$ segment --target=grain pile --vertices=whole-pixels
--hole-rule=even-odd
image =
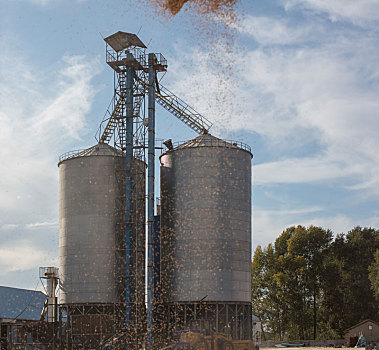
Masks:
[[[200,12],[204,14],[209,14],[222,15],[233,12],[235,6],[238,0],[157,0],[158,5],[162,7],[165,11],[169,11],[173,15],[177,14],[182,8],[184,4],[188,3],[189,6],[196,8]]]

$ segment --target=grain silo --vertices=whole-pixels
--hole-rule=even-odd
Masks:
[[[238,142],[227,142],[205,133],[190,141],[171,147],[160,157],[161,165],[161,264],[162,298],[169,311],[169,322],[177,329],[185,326],[190,319],[204,318],[213,320],[215,330],[229,334],[235,339],[249,339],[251,335],[251,164],[252,153],[248,146]]]
[[[122,152],[104,143],[100,143],[88,149],[64,155],[59,161],[60,187],[60,230],[59,234],[60,282],[60,311],[66,315],[71,338],[68,342],[89,348],[98,345],[101,340],[115,334],[115,328],[124,328],[123,314],[125,307],[125,259],[127,247],[125,240],[125,158]],[[132,246],[134,252],[130,256],[134,279],[130,279],[134,296],[134,304],[144,308],[145,249],[145,163],[134,159],[132,174],[132,222],[133,232],[129,248]]]

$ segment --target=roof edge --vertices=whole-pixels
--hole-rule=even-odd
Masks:
[[[348,332],[348,331],[361,325],[367,322],[371,322],[379,326],[379,322],[375,321],[371,319],[366,319],[356,324],[345,330],[344,329],[344,333]]]
[[[212,138],[204,139],[204,135],[201,135],[193,139],[185,141],[181,141],[173,143],[173,149],[168,149],[161,154],[159,158],[164,155],[172,152],[186,149],[197,148],[222,148],[239,150],[247,152],[253,159],[253,153],[252,155],[251,147],[247,144],[240,141],[232,140],[224,140],[216,137],[210,134],[204,134],[209,136]],[[201,142],[196,144],[197,141]]]

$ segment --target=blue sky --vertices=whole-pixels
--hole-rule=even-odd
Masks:
[[[0,240],[0,284],[33,289],[38,281],[38,266],[58,265],[58,156],[67,151],[92,146],[95,141],[93,137],[111,99],[113,73],[105,63],[103,38],[117,31],[137,32],[152,52],[162,52],[168,60],[169,69],[162,83],[215,123],[212,134],[224,138],[241,140],[253,147],[253,244],[268,244],[288,226],[293,224],[318,225],[331,229],[336,233],[345,232],[357,225],[379,227],[379,0],[243,0],[238,7],[239,21],[230,25],[235,41],[231,44],[217,31],[209,36],[199,30],[199,23],[193,10],[185,9],[173,18],[160,17],[138,0],[0,0]],[[197,136],[190,130],[157,106],[157,136],[178,141]]]

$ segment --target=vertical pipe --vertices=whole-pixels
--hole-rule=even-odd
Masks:
[[[219,305],[217,302],[216,307],[216,332],[220,331],[219,330]]]
[[[235,322],[234,335],[234,339],[238,339],[238,312],[237,303],[235,306]]]
[[[153,314],[154,290],[153,285],[154,281],[153,272],[153,249],[154,241],[153,243],[154,220],[154,183],[155,161],[155,74],[156,76],[155,67],[155,62],[156,58],[153,53],[149,53],[148,58],[149,71],[148,82],[149,83],[148,90],[148,261],[147,300],[147,347],[151,349],[153,341]]]
[[[226,327],[226,335],[228,338],[229,334],[229,323],[228,308],[229,308],[228,304],[225,304],[226,314],[226,321],[225,319],[226,323],[225,321]]]
[[[161,284],[160,261],[160,213],[154,217],[154,224],[153,241],[154,245],[153,250],[153,273],[154,285],[153,283],[154,291],[154,302],[159,303],[161,299]]]
[[[132,282],[131,280],[134,274],[133,272],[132,259],[132,233],[133,229],[132,218],[132,173],[133,151],[133,91],[134,71],[132,67],[127,67],[126,78],[126,107],[125,130],[125,240],[126,244],[125,261],[125,273],[126,277],[125,282],[125,325],[127,330],[130,325],[131,314],[133,299]],[[129,348],[128,344],[126,344],[126,348]]]
[[[51,323],[52,322],[56,322],[57,320],[57,300],[56,295],[55,293],[58,281],[58,273],[57,268],[53,267],[49,267],[45,270],[44,275],[48,281],[46,281],[47,287],[46,285],[47,297],[47,322]]]

